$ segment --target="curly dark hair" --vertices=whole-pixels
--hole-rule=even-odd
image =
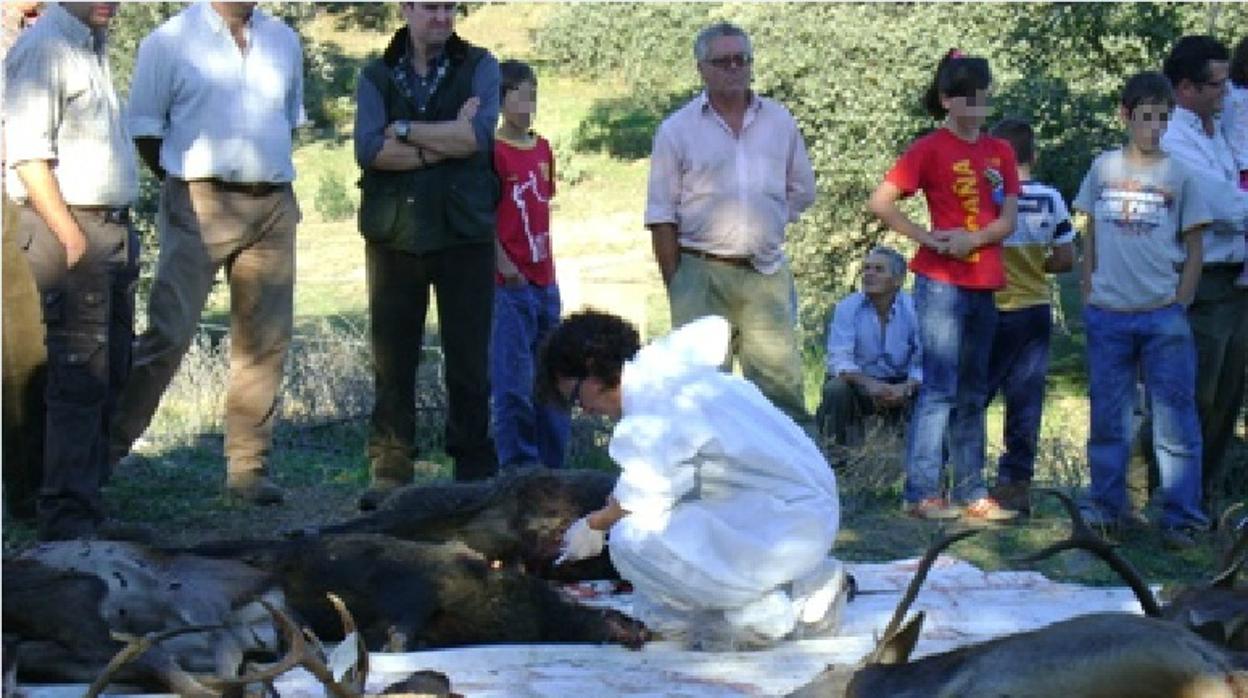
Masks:
[[[539,399],[545,402],[570,407],[558,388],[558,379],[563,378],[579,379],[589,377],[599,378],[607,388],[618,386],[624,362],[632,358],[640,348],[639,334],[631,324],[619,316],[595,310],[586,310],[573,314],[561,322],[547,338],[541,347],[536,389]]]

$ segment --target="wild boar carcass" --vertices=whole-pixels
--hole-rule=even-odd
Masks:
[[[614,611],[587,608],[565,598],[551,583],[523,572],[518,565],[492,561],[462,543],[423,543],[374,534],[324,534],[279,541],[214,543],[193,548],[196,554],[230,557],[269,571],[280,581],[288,604],[321,638],[334,639],[339,636],[338,616],[325,601],[327,592],[340,596],[353,613],[368,647],[393,651],[487,643],[561,642],[616,643],[637,648],[649,638],[643,625]]]
[[[318,530],[322,533],[379,533],[408,540],[426,542],[461,542],[490,560],[522,564],[527,572],[549,579],[570,580],[619,578],[606,555],[556,567],[553,563],[560,553],[563,532],[579,517],[602,506],[616,483],[616,474],[593,470],[557,470],[534,468],[504,474],[492,480],[476,482],[450,482],[408,486],[393,493],[376,512]]]

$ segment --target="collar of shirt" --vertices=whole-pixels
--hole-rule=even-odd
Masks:
[[[434,74],[449,60],[445,48],[436,54],[427,58],[427,71],[424,80]],[[400,59],[399,63],[411,69],[411,47],[410,42],[404,46],[403,54]],[[414,76],[419,80],[422,76]]]
[[[205,1],[197,4],[202,19],[212,31],[213,33],[230,35],[230,31],[223,17],[212,7],[210,2]],[[262,14],[258,7],[253,7],[245,25],[249,45],[255,27]],[[234,39],[229,37],[232,42]]]
[[[752,90],[747,92],[749,100],[746,109],[742,127],[743,132],[751,124],[762,106],[762,101]],[[713,108],[707,92],[703,90],[697,98],[701,113],[711,116],[727,130],[731,131],[724,122],[722,116]]]
[[[212,2],[198,2],[197,6],[200,7],[200,16],[212,30],[217,32],[230,31],[230,27],[226,26],[226,20],[220,13],[212,9]],[[259,13],[260,15],[260,7],[252,7],[251,14],[247,16],[247,29],[251,31],[251,27],[256,26],[256,20]]]
[[[92,29],[72,15],[58,4],[50,3],[43,12],[39,21],[48,22],[58,30],[62,35],[73,43],[91,51],[103,54],[104,50],[104,33],[99,31],[98,48],[97,44],[97,34]]]
[[[1192,111],[1183,107],[1176,107],[1174,113],[1162,142],[1163,146],[1168,153],[1190,163],[1199,163],[1197,170],[1220,173],[1221,177],[1229,181],[1237,181],[1238,177],[1230,147],[1215,120],[1215,129],[1212,135],[1206,132],[1200,117]]]
[[[449,57],[444,49],[428,59],[428,70],[424,76],[416,74],[411,62],[411,46],[407,45],[392,72],[396,85],[416,109],[423,114],[428,107],[433,94],[438,88],[449,67]]]
[[[887,315],[884,319],[885,325],[897,316],[899,303],[901,298],[901,293],[897,292],[894,296]],[[870,311],[874,316],[879,317],[873,301],[867,294],[863,293],[861,297],[861,302],[860,311]]]
[[[1205,130],[1202,120],[1196,113],[1182,106],[1176,106],[1170,123],[1169,127],[1172,128],[1177,126],[1184,129],[1189,130],[1207,139],[1212,138]],[[1215,124],[1215,134],[1217,131]]]

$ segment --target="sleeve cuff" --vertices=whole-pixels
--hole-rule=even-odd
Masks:
[[[155,138],[164,138],[167,132],[166,125],[162,119],[132,115],[127,123],[128,128],[132,138],[148,137]]]
[[[26,141],[15,144],[11,141],[6,144],[5,160],[9,161],[9,166],[13,166],[22,162],[29,162],[33,160],[56,160],[56,148],[47,142],[34,142]]]
[[[674,210],[654,208],[647,208],[644,215],[644,221],[643,225],[647,226],[657,224],[677,224],[676,214]]]
[[[832,374],[838,376],[845,373],[857,372],[861,372],[861,369],[855,364],[851,362],[843,360],[837,360],[829,363],[829,369]]]

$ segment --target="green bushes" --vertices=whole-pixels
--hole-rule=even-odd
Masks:
[[[318,185],[315,196],[315,208],[323,220],[329,222],[345,220],[353,216],[356,210],[356,205],[349,195],[347,190],[340,177],[331,171],[321,172],[318,181]]]
[[[780,4],[598,3],[561,5],[539,36],[538,53],[563,72],[618,78],[631,85],[632,97],[616,105],[603,105],[598,118],[585,123],[575,148],[632,155],[640,149],[642,126],[662,118],[647,114],[646,107],[690,95],[699,87],[691,47],[698,29],[723,18],[748,30],[755,46],[755,90],[785,103],[801,125],[819,181],[819,201],[790,232],[788,249],[799,281],[803,324],[814,339],[834,301],[853,283],[862,252],[882,239],[900,244],[865,211],[865,200],[897,155],[920,132],[935,125],[920,109],[919,100],[939,56],[952,46],[990,59],[996,79],[994,120],[1010,114],[1032,119],[1040,138],[1037,177],[1053,182],[1070,198],[1094,154],[1120,140],[1114,106],[1116,93],[1128,73],[1157,68],[1173,40],[1184,33],[1208,32],[1212,8],[1204,4],[1090,3]],[[1213,31],[1229,44],[1248,31],[1248,8],[1242,5],[1219,6]],[[922,215],[919,203],[910,202],[915,215]]]

